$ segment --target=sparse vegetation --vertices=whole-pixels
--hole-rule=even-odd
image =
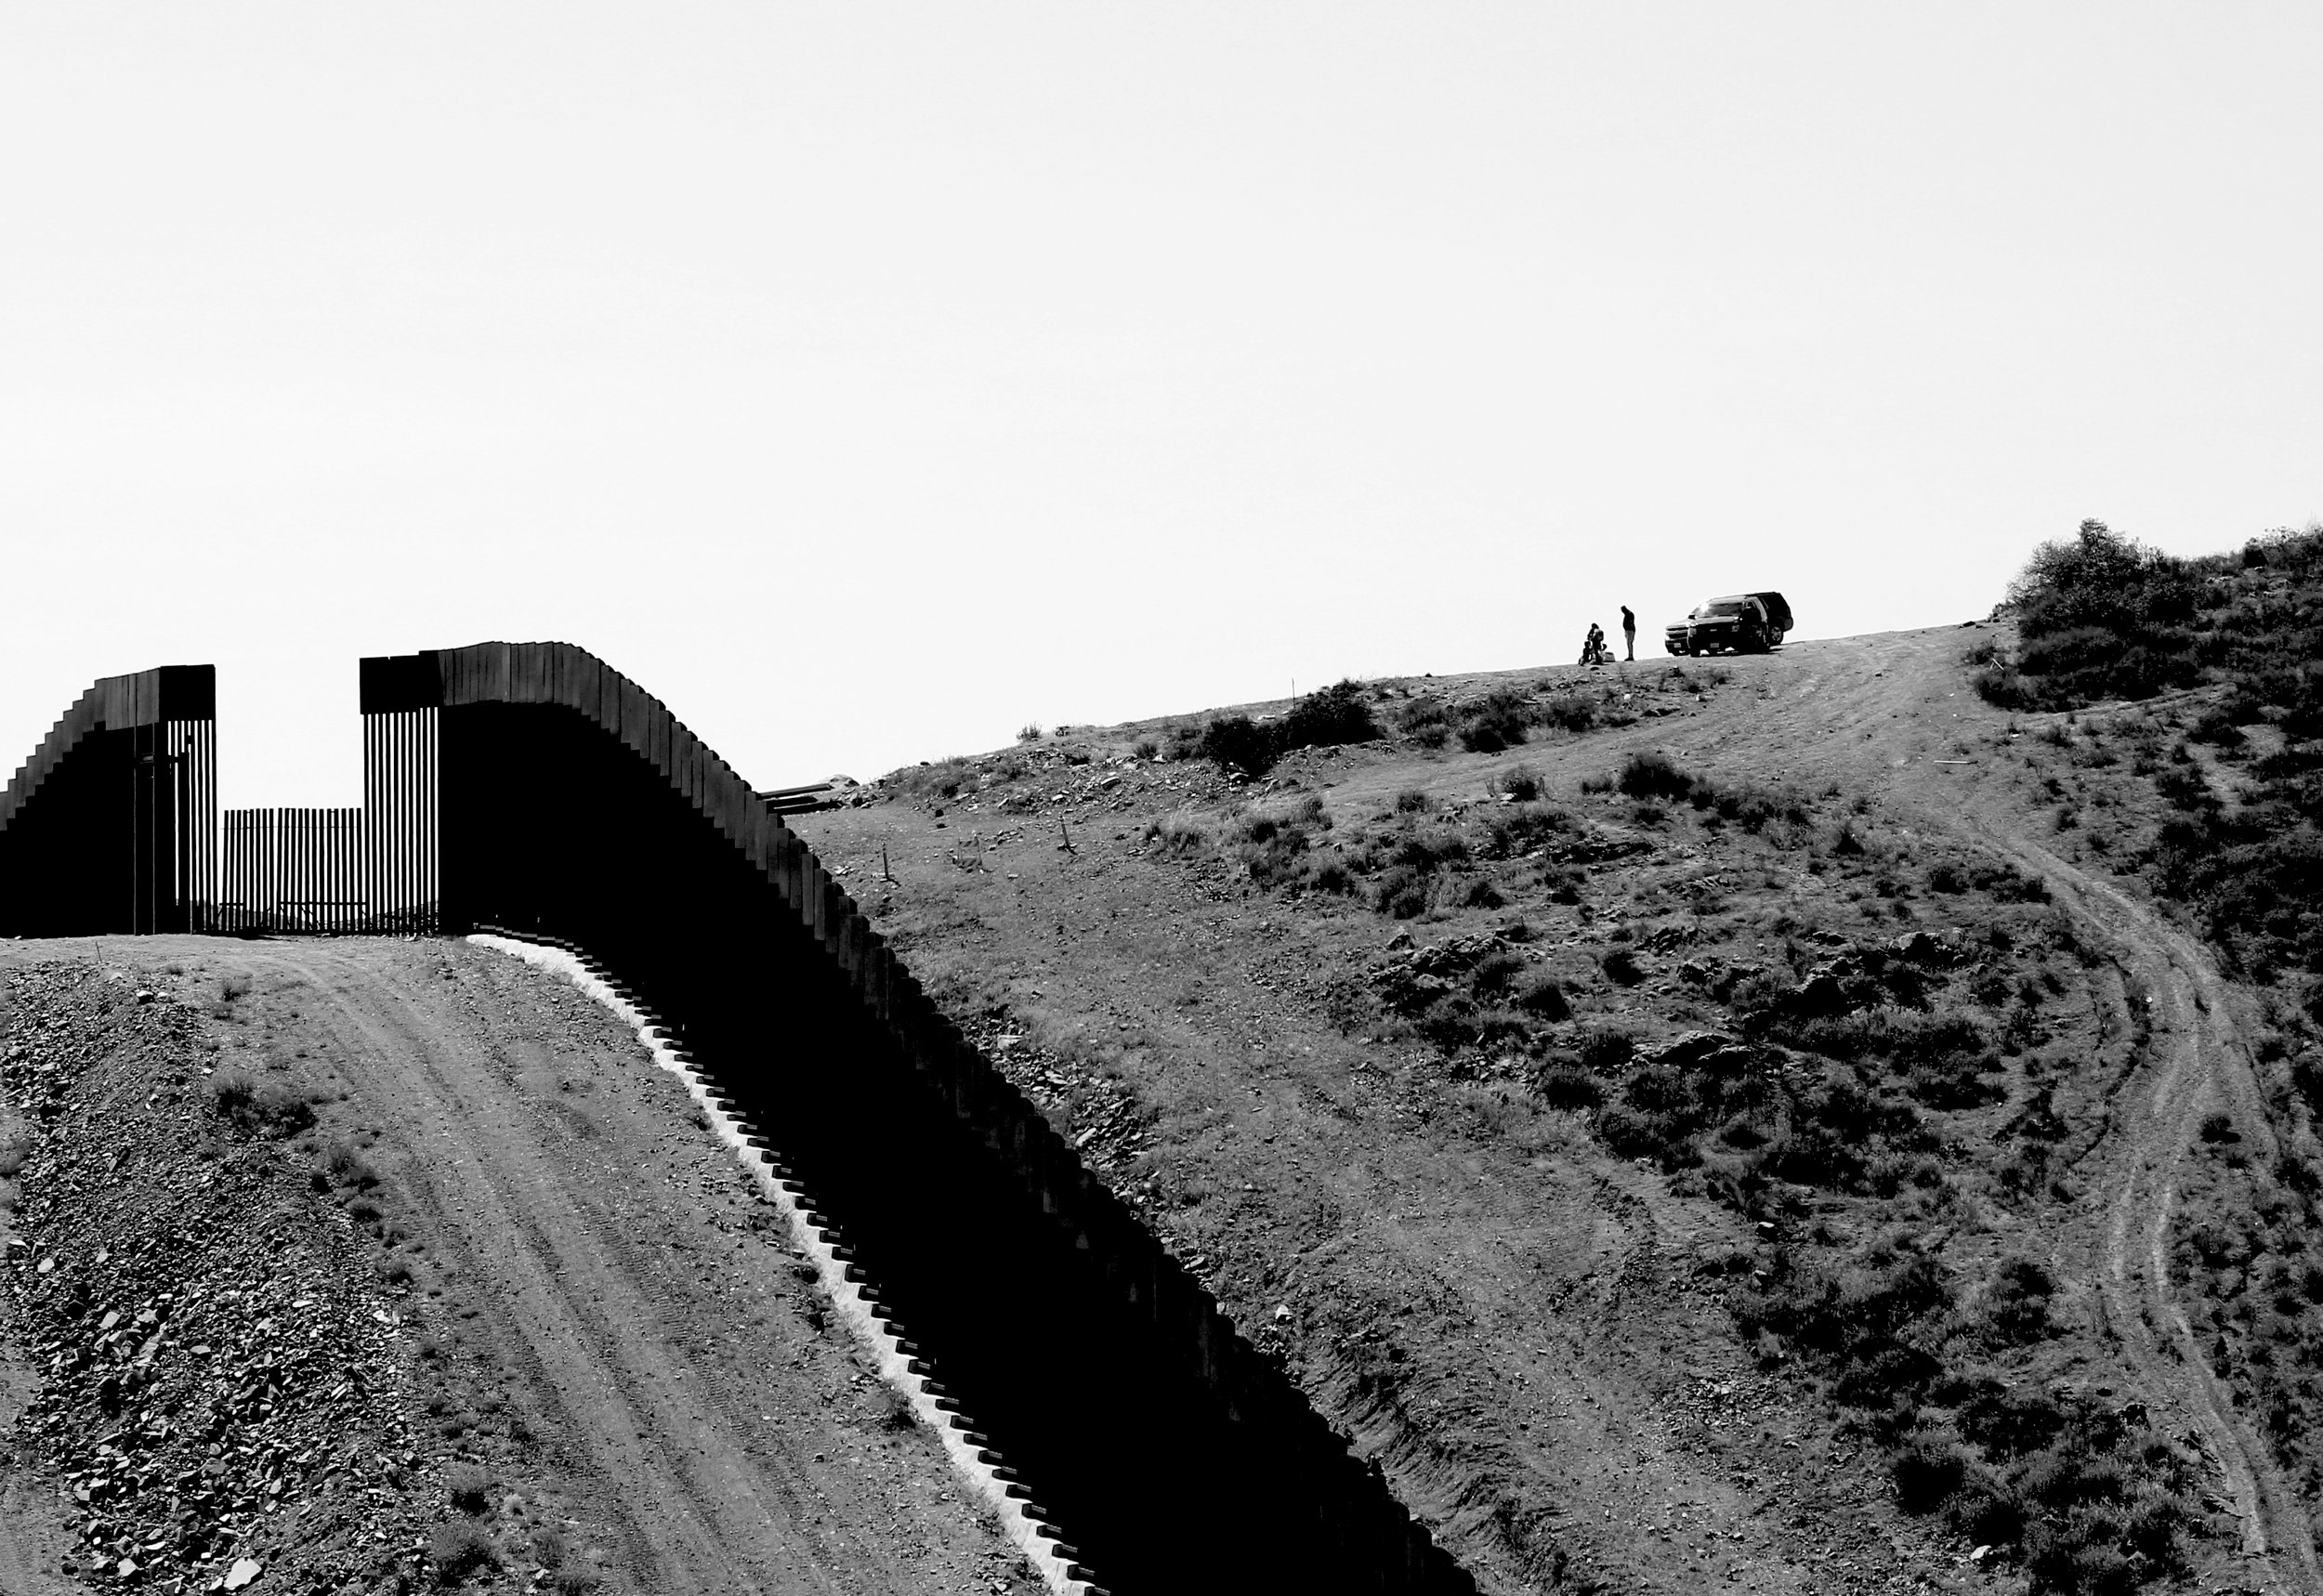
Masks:
[[[461,1465],[454,1468],[447,1477],[446,1486],[448,1498],[453,1507],[463,1513],[479,1515],[488,1511],[497,1482],[489,1472],[473,1465]]]
[[[208,1084],[215,1110],[243,1135],[291,1136],[311,1126],[316,1117],[305,1093],[285,1080],[258,1080],[243,1070],[230,1066],[217,1072]]]
[[[1529,803],[1539,798],[1542,791],[1542,781],[1539,771],[1528,765],[1518,764],[1495,774],[1489,783],[1489,791],[1519,803]]]
[[[490,1534],[473,1519],[463,1517],[440,1523],[430,1536],[426,1553],[427,1568],[438,1585],[454,1589],[480,1572],[500,1567],[499,1551]]]
[[[2195,1459],[2152,1430],[2140,1408],[2109,1406],[2074,1392],[2028,1389],[2010,1375],[2005,1351],[2045,1339],[2052,1283],[2036,1262],[2003,1259],[1978,1301],[1963,1293],[1954,1274],[1907,1233],[1891,1232],[1847,1257],[1809,1263],[1779,1251],[1765,1283],[1737,1294],[1737,1316],[1768,1354],[1796,1354],[1818,1370],[1835,1399],[1861,1415],[1864,1430],[1885,1446],[1898,1503],[1909,1514],[1938,1514],[1963,1538],[2015,1551],[2039,1593],[2128,1592],[2187,1572],[2184,1545],[2199,1470]]]

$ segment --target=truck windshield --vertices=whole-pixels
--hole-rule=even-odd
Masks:
[[[1706,613],[1712,616],[1729,617],[1741,615],[1744,611],[1744,605],[1739,601],[1726,601],[1710,604],[1706,608]]]

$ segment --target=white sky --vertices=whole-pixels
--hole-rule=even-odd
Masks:
[[[1022,723],[1110,721],[1280,695],[1339,676],[1561,663],[1627,600],[1648,633],[1709,592],[1778,585],[1810,637],[1949,621],[1984,612],[2033,543],[2098,515],[2127,534],[2191,554],[2322,514],[2323,11],[2310,6],[1137,5],[112,6],[0,8],[0,776],[93,677],[168,661],[219,664],[227,804],[357,802],[356,657],[496,638],[580,642],[641,681],[762,786],[1006,743]]]

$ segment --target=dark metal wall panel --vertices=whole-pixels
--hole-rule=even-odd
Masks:
[[[170,931],[198,928],[217,893],[210,828],[215,824],[215,671],[210,666],[179,666],[101,679],[78,698],[19,769],[0,799],[0,934],[31,935]]]

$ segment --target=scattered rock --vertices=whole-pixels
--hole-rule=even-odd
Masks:
[[[1697,1066],[1713,1054],[1737,1046],[1736,1039],[1718,1032],[1696,1030],[1686,1032],[1658,1047],[1646,1051],[1642,1055],[1646,1063],[1681,1068]]]

